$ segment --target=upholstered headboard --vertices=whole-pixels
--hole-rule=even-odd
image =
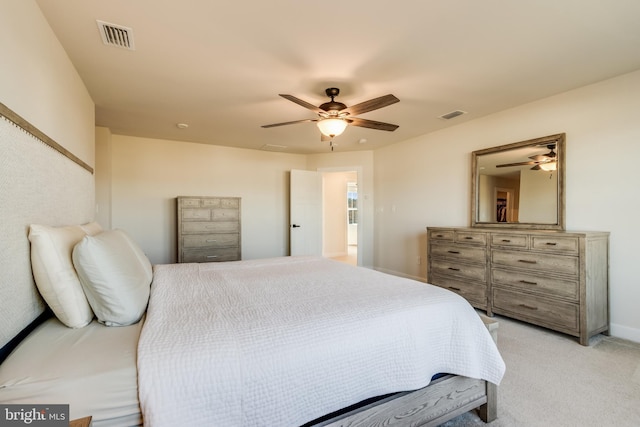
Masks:
[[[28,234],[29,225],[35,223],[55,226],[86,223],[93,219],[95,209],[94,170],[5,106],[0,103],[0,311],[0,347],[4,346],[24,328],[45,311],[45,305],[36,288],[31,270]]]

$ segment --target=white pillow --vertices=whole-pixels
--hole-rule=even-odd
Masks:
[[[103,232],[94,236],[86,236],[75,247],[73,251],[73,261],[81,283],[90,305],[99,321],[108,326],[121,326],[133,324],[140,320],[145,311],[147,306],[152,278],[152,270],[151,263],[139,247],[124,231],[118,229]]]
[[[90,224],[60,227],[55,227],[34,224],[30,226],[29,237],[31,244],[31,259],[32,269],[37,288],[45,301],[59,320],[68,327],[77,328],[86,326],[93,318],[93,313],[89,305],[73,266],[72,259],[72,251],[75,245],[89,232],[99,232],[102,228],[95,222]],[[85,227],[86,231],[81,227]]]

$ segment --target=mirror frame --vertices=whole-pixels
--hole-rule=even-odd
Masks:
[[[472,151],[472,177],[471,212],[471,226],[485,228],[511,228],[549,230],[565,230],[565,133],[562,133],[538,138],[480,150]],[[557,222],[553,224],[531,223],[524,223],[482,222],[478,222],[479,202],[478,197],[479,191],[478,187],[479,183],[478,174],[478,156],[508,151],[514,149],[554,142],[556,142],[557,166]]]

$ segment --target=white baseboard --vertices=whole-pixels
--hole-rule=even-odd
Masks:
[[[610,335],[615,337],[624,339],[635,342],[640,343],[640,329],[630,327],[616,324],[610,324]]]

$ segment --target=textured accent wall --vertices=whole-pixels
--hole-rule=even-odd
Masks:
[[[28,234],[29,224],[36,223],[56,226],[85,223],[93,220],[94,208],[94,177],[91,173],[0,115],[0,193],[0,346],[2,346],[44,311],[45,306],[35,286],[31,270]]]

